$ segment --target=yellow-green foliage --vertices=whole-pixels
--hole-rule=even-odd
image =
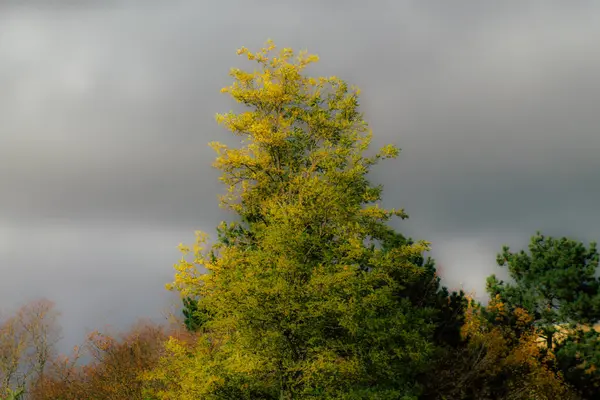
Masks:
[[[211,143],[218,155],[214,166],[222,171],[221,181],[229,188],[220,205],[240,215],[240,222],[219,225],[219,242],[207,248],[207,236],[199,231],[193,248],[182,246],[184,256],[176,268],[175,279],[168,287],[186,296],[199,297],[203,308],[210,311],[212,318],[202,329],[198,343],[190,347],[172,340],[169,344],[169,356],[147,377],[156,389],[155,396],[162,399],[195,399],[240,398],[252,399],[337,398],[409,399],[418,392],[411,379],[425,367],[431,348],[429,339],[432,327],[427,321],[429,310],[417,310],[398,293],[422,271],[409,260],[429,249],[426,242],[402,245],[385,252],[375,244],[389,229],[386,224],[393,216],[406,217],[403,211],[380,208],[381,188],[370,184],[366,178],[369,168],[381,159],[397,157],[399,150],[390,144],[371,157],[364,156],[372,136],[358,109],[358,92],[336,77],[305,77],[304,69],[319,58],[302,51],[297,57],[290,48],[276,52],[272,42],[255,54],[242,47],[238,53],[259,64],[254,72],[232,69],[233,84],[222,91],[249,108],[248,112],[219,114],[216,121],[243,139],[243,147],[234,149],[219,143]]]
[[[554,357],[552,353],[545,353],[538,340],[540,331],[531,326],[532,318],[524,308],[507,309],[501,298],[497,296],[491,300],[487,307],[482,308],[470,301],[465,316],[465,321],[461,332],[465,342],[465,346],[449,351],[440,365],[432,369],[428,399],[452,399],[457,400],[468,399],[489,400],[493,399],[532,400],[577,399],[577,397],[564,381],[561,375],[550,367]],[[495,320],[489,321],[485,315],[495,315]],[[514,321],[513,325],[504,324],[507,320]]]

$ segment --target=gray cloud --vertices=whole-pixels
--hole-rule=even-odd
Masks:
[[[213,140],[236,143],[214,123],[214,114],[234,107],[218,90],[231,81],[226,72],[233,66],[249,66],[234,53],[242,45],[255,48],[271,37],[279,44],[318,53],[322,61],[311,70],[316,74],[336,74],[363,88],[362,107],[374,130],[376,146],[392,141],[404,148],[400,159],[381,164],[372,177],[386,186],[385,204],[405,207],[412,218],[397,227],[413,236],[430,240],[450,286],[481,292],[483,279],[493,270],[495,254],[503,243],[521,247],[536,229],[591,240],[599,237],[596,209],[600,166],[596,153],[600,149],[599,122],[600,79],[596,76],[600,66],[600,15],[597,4],[585,1],[551,5],[546,2],[378,2],[262,1],[211,2],[31,2],[27,7],[6,2],[0,6],[0,250],[1,300],[9,306],[41,294],[58,301],[69,346],[80,340],[84,327],[95,328],[108,323],[122,326],[137,316],[160,317],[160,309],[171,300],[161,288],[172,275],[171,265],[178,260],[177,243],[192,241],[194,229],[210,230],[220,219],[229,217],[217,209],[216,194],[222,190],[210,165],[215,156],[206,144]]]

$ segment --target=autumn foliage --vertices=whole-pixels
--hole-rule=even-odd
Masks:
[[[219,203],[235,217],[217,226],[217,236],[211,243],[207,233],[197,232],[193,246],[179,245],[183,257],[175,264],[174,279],[166,288],[181,294],[183,321],[166,326],[141,321],[127,332],[95,331],[68,356],[55,354],[58,331],[52,303],[42,301],[29,304],[0,321],[0,399],[69,400],[191,400],[202,399],[293,400],[297,399],[456,400],[511,400],[600,399],[600,334],[591,327],[600,322],[600,288],[597,247],[566,238],[557,239],[535,234],[527,251],[514,253],[504,246],[496,262],[509,270],[510,283],[492,276],[486,281],[490,301],[483,306],[461,291],[451,293],[443,284],[433,259],[426,257],[431,243],[409,239],[390,226],[391,221],[409,217],[403,210],[382,207],[383,188],[370,182],[369,171],[379,162],[397,157],[401,151],[391,143],[371,152],[372,133],[359,109],[359,91],[338,77],[312,77],[307,72],[319,57],[287,48],[278,50],[272,41],[256,53],[242,47],[237,53],[255,65],[252,72],[232,68],[233,83],[221,90],[246,110],[217,114],[217,122],[242,140],[235,149],[217,142],[210,143],[218,155],[213,166],[221,171],[226,191]]]
[[[19,308],[14,315],[7,316],[0,323],[0,398],[7,398],[15,397],[22,393],[37,380],[42,378],[47,371],[50,362],[54,355],[55,345],[59,338],[59,329],[57,323],[58,314],[54,309],[54,304],[46,300],[39,300],[27,304]]]
[[[168,331],[165,327],[147,322],[139,322],[128,333],[113,336],[107,333],[92,332],[83,346],[75,348],[71,357],[62,356],[54,359],[45,376],[38,380],[32,388],[31,399],[48,400],[104,399],[108,400],[143,399],[143,391],[144,384],[140,374],[155,366],[163,352],[163,343],[170,337],[179,337],[182,341],[192,335],[180,329]],[[80,363],[84,356],[92,360],[84,364]]]
[[[428,376],[429,385],[422,398],[441,399],[520,399],[524,400],[535,399],[544,400],[576,398],[558,371],[552,369],[553,354],[546,352],[540,344],[540,332],[532,325],[533,319],[524,309],[517,309],[508,314],[500,298],[493,298],[487,307],[481,307],[470,299],[462,329],[463,345],[447,350]],[[513,326],[507,325],[506,320],[516,321]],[[496,315],[492,321],[485,317],[490,315]]]

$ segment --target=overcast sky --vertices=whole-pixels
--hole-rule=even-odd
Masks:
[[[229,67],[252,67],[234,53],[241,46],[257,49],[270,37],[278,44],[319,54],[322,60],[313,70],[314,74],[337,75],[362,88],[362,108],[374,131],[376,146],[392,141],[403,149],[399,159],[381,164],[372,179],[385,185],[385,205],[405,208],[411,219],[396,225],[404,233],[433,242],[433,254],[451,288],[464,287],[482,294],[485,277],[495,270],[495,255],[504,243],[521,248],[538,228],[551,235],[567,235],[586,241],[600,238],[600,214],[596,212],[600,190],[600,107],[600,4],[589,1],[556,2],[544,1],[316,1],[247,0],[231,1],[29,1],[25,7],[9,0],[0,3],[0,302],[4,311],[40,295],[55,301],[62,314],[65,348],[81,342],[86,331],[109,324],[124,328],[139,316],[159,319],[172,300],[162,287],[172,278],[172,265],[179,259],[178,243],[192,243],[194,229],[211,231],[222,217],[215,196],[222,190],[210,165],[215,156],[206,143],[214,140],[231,141],[227,132],[215,125],[214,114],[232,109],[232,102],[218,90],[231,82]]]

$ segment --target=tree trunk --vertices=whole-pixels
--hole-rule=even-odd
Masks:
[[[546,340],[547,348],[550,350],[552,350],[553,346],[553,332],[551,331],[547,331],[546,334]]]

